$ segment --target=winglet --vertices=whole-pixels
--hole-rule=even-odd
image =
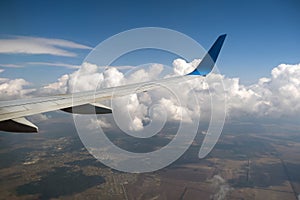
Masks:
[[[226,34],[222,34],[224,35],[219,36],[215,42],[209,50],[195,70],[188,74],[186,75],[198,75],[205,76],[211,72],[213,68],[218,57],[220,51],[222,47],[224,41],[226,37]]]

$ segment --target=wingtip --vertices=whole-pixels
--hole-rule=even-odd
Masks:
[[[193,72],[192,72],[186,75],[199,75],[203,76],[209,74],[212,70],[214,66],[224,42],[227,35],[228,34],[223,34],[219,36],[209,50],[200,63]]]
[[[224,34],[220,35],[217,39],[217,40],[221,40],[223,42],[227,36],[227,34]]]

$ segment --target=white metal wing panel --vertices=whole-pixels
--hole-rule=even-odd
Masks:
[[[110,88],[105,88],[98,91],[90,91],[71,94],[53,96],[51,97],[41,97],[29,99],[0,102],[0,121],[28,116],[40,113],[52,111],[85,104],[94,103],[113,98],[141,92],[154,89],[163,86],[170,86],[181,82],[200,77],[198,76],[179,76],[165,79],[161,79],[156,81],[136,83],[127,85]]]

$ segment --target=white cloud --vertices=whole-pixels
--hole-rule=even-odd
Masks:
[[[102,81],[104,79],[104,75],[98,71],[98,66],[88,63],[83,63],[80,69],[70,74],[66,74],[60,77],[57,82],[52,83],[45,86],[40,90],[43,94],[48,93],[53,93],[51,94],[60,93],[58,94],[84,91],[93,90],[97,87],[98,83]],[[74,88],[74,85],[76,85],[76,88]]]
[[[187,102],[187,105],[180,105],[172,95],[163,88],[145,93],[139,94],[134,94],[129,97],[121,98],[115,102],[120,118],[123,119],[123,125],[128,127],[125,129],[138,131],[143,129],[145,122],[160,117],[164,118],[164,114],[168,114],[168,119],[178,121],[182,118],[187,122],[191,122],[195,116],[201,115],[205,119],[209,119],[211,102],[208,90],[218,95],[219,91],[215,80],[219,78],[223,81],[227,98],[227,113],[229,118],[238,118],[242,116],[251,116],[256,118],[263,117],[273,118],[275,119],[284,115],[290,116],[294,114],[300,114],[300,64],[294,65],[288,65],[282,64],[272,70],[270,78],[262,78],[255,84],[249,86],[241,85],[238,78],[228,78],[223,75],[215,74],[211,74],[205,78],[206,82],[201,79],[191,80],[189,84],[178,85],[170,89],[179,91],[182,101]],[[111,67],[107,68],[104,72],[98,72],[101,67],[88,63],[84,63],[81,69],[69,75],[64,75],[55,83],[50,84],[44,88],[53,93],[75,92],[95,89],[98,85],[98,88],[112,87],[124,84],[153,80],[163,71],[163,65],[153,65],[148,69],[140,69],[135,71],[126,77],[117,68]],[[173,62],[174,74],[180,74],[192,71],[194,66],[198,64],[200,60],[195,60],[191,63],[187,63],[183,60],[177,59]],[[200,103],[201,108],[195,105],[191,100],[189,91],[191,86],[194,86],[196,97]],[[76,80],[76,88],[73,87]]]
[[[193,105],[189,107],[180,104],[176,98],[169,92],[163,88],[154,91],[138,94],[133,94],[113,101],[114,110],[118,115],[114,116],[117,123],[123,130],[136,131],[142,131],[145,125],[156,120],[165,120],[166,115],[169,120],[178,121],[182,119],[186,122],[191,122],[195,116],[199,116],[199,107]],[[154,80],[163,72],[163,65],[159,64],[154,64],[147,68],[138,69],[127,76],[127,77],[116,68],[112,67],[106,68],[103,72],[99,72],[101,67],[88,63],[84,63],[80,69],[71,74],[62,76],[57,82],[48,85],[43,88],[43,93],[47,92],[51,93],[76,92],[89,90],[93,90],[97,87],[100,88],[113,87],[125,84]],[[175,88],[175,90],[180,90],[180,93],[184,95],[183,99],[189,102],[189,85],[185,85],[184,88]],[[195,60],[191,66],[200,61]],[[176,70],[178,70],[181,66],[177,65]],[[176,75],[176,71],[172,72]]]
[[[173,64],[174,70],[175,73],[181,75],[183,75],[193,71],[200,62],[202,60],[198,59],[194,59],[192,62],[188,63],[185,60],[181,59],[175,59],[172,64]]]
[[[123,84],[124,82],[124,76],[119,70],[113,67],[111,68],[107,68],[102,74],[102,75],[98,76],[98,82],[100,88],[104,88],[115,87]],[[103,76],[103,79],[101,79],[102,77]],[[100,77],[100,80],[99,78]]]
[[[68,89],[68,84],[69,76],[70,75],[66,74],[62,76],[58,79],[58,81],[47,85],[47,86],[42,87],[39,92],[43,94],[63,94],[67,93]]]
[[[167,99],[163,97],[163,98],[159,100],[160,105],[163,106],[168,116],[171,116],[168,118],[177,121],[182,121],[180,120],[187,122],[192,122],[191,116],[189,112],[191,112],[191,110],[190,110],[186,107],[178,105],[178,103],[172,98]]]
[[[104,88],[107,87],[112,87],[117,86],[122,84],[123,74],[113,67],[107,68],[102,74],[99,69],[103,69],[104,68],[93,64],[84,62],[81,66],[81,68],[74,72],[70,74],[66,74],[60,77],[57,82],[52,83],[47,85],[39,90],[44,94],[49,93],[53,94],[57,93],[58,94],[76,92],[93,90],[98,87]],[[73,86],[76,85],[76,88]]]
[[[165,116],[168,115],[167,119],[173,121],[180,121],[181,117],[186,122],[190,122],[199,115],[205,119],[210,120],[210,107],[211,105],[209,91],[219,96],[218,83],[214,81],[219,78],[223,81],[227,98],[227,117],[239,119],[242,117],[249,118],[264,118],[277,119],[283,116],[291,116],[300,115],[300,64],[293,65],[281,64],[273,69],[269,77],[264,77],[258,80],[255,84],[247,86],[240,84],[239,78],[229,78],[219,74],[211,74],[204,79],[196,79],[188,82],[191,84],[178,84],[170,89],[178,92],[182,101],[187,105],[180,105],[175,97],[169,92],[163,88],[139,94],[133,94],[128,97],[121,98],[115,101],[116,108],[119,112],[120,124],[128,130],[140,131],[144,129],[146,124],[152,123],[156,120],[165,120]],[[152,65],[147,69],[137,69],[129,75],[120,72],[117,67],[108,67],[103,71],[104,67],[89,63],[83,63],[80,69],[72,73],[61,76],[57,82],[49,84],[37,91],[33,89],[27,89],[29,83],[23,79],[15,79],[11,80],[0,77],[0,91],[1,99],[6,99],[19,98],[30,95],[34,92],[45,95],[48,94],[59,94],[91,90],[98,88],[112,87],[137,82],[153,80],[163,73],[163,65],[158,64]],[[180,74],[190,72],[199,63],[199,59],[189,63],[177,58],[173,63],[174,70],[173,74]],[[200,102],[200,106],[195,106],[195,104],[191,99],[190,86],[193,86],[197,100]]]
[[[23,62],[25,63],[11,64],[3,63],[1,64],[0,62],[0,67],[9,68],[21,68],[29,66],[47,66],[64,67],[70,69],[78,69],[82,66],[78,65],[66,63],[56,62]],[[127,70],[135,68],[134,66],[111,66],[110,68],[112,67],[117,69],[120,70]],[[97,68],[101,69],[105,69],[109,67],[105,66],[100,66]]]
[[[72,57],[76,56],[76,54],[72,52],[66,50],[63,48],[78,49],[91,49],[91,48],[85,45],[79,44],[71,41],[59,39],[44,38],[34,37],[24,37],[18,36],[20,37],[15,37],[7,39],[0,39],[0,53],[15,54],[46,54],[58,56],[65,56]]]
[[[10,68],[19,68],[23,67],[23,65],[17,64],[0,64],[1,67]]]
[[[0,76],[0,100],[9,100],[13,99],[22,98],[28,96],[37,90],[35,89],[28,89],[25,87],[30,85],[31,84],[23,79],[15,79],[1,78]],[[1,73],[5,70],[1,69],[0,68],[0,73]]]
[[[63,67],[71,69],[79,69],[80,67],[81,66],[65,63],[59,63],[43,62],[30,62],[23,64],[26,65],[31,65],[46,66],[54,66]],[[1,63],[0,65],[1,67]]]
[[[270,78],[262,78],[255,84],[248,86],[240,85],[238,79],[225,79],[227,82],[229,102],[229,109],[236,114],[244,112],[246,114],[250,114],[260,116],[264,116],[274,118],[280,117],[285,115],[292,116],[296,114],[300,114],[300,104],[299,100],[300,96],[300,64],[293,65],[281,64],[272,70]]]
[[[88,124],[88,128],[92,130],[96,129],[100,126],[102,128],[111,128],[112,126],[107,120],[107,119],[102,117],[97,119],[92,119],[89,125]]]
[[[28,89],[25,87],[31,84],[23,79],[12,79],[12,80],[4,78],[0,78],[0,100],[8,100],[13,99],[22,98],[29,95],[33,92],[37,90],[35,89]]]

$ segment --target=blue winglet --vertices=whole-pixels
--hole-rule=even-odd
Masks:
[[[199,64],[194,71],[186,75],[198,75],[205,76],[211,72],[214,66],[220,51],[222,47],[224,41],[226,37],[226,34],[222,34],[224,35],[219,36],[215,42],[212,46]]]

